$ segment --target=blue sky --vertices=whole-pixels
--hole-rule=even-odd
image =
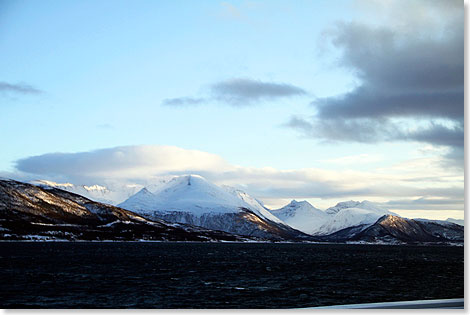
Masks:
[[[16,161],[51,153],[73,153],[128,146],[171,146],[210,153],[221,158],[229,165],[249,169],[251,174],[269,168],[271,173],[284,172],[326,174],[302,179],[293,186],[277,184],[269,188],[244,172],[232,179],[211,169],[200,171],[216,182],[240,185],[270,205],[278,206],[292,198],[304,198],[321,207],[346,199],[368,199],[384,202],[403,200],[398,209],[409,215],[434,217],[463,216],[463,141],[463,101],[463,77],[458,81],[463,62],[457,37],[463,26],[463,5],[437,1],[430,6],[418,0],[403,10],[398,6],[376,1],[108,1],[4,1],[0,1],[0,70],[0,128],[5,136],[1,138],[0,170],[8,176],[52,177],[55,160],[50,158],[47,171],[24,170]],[[400,195],[413,180],[428,190]],[[307,191],[323,184],[334,187],[324,195]],[[393,195],[374,188],[379,184],[397,188]],[[432,82],[424,74],[446,73]],[[427,66],[444,56],[451,56],[435,66]],[[64,170],[64,180],[77,181],[74,177]],[[95,175],[87,180],[103,180],[106,174]],[[448,180],[437,183],[428,173]],[[435,204],[446,204],[442,213],[436,210]],[[403,66],[403,77],[393,71]],[[425,66],[411,66],[421,59]],[[191,166],[178,172],[195,170]],[[335,186],[342,194],[333,193]],[[303,193],[293,193],[296,187]]]
[[[227,128],[227,116],[231,125],[238,125],[242,119],[252,140],[244,143],[247,149],[263,151],[272,145],[266,128],[280,136],[286,133],[278,128],[291,113],[306,111],[309,98],[277,101],[254,108],[240,110],[211,103],[209,107],[183,110],[159,106],[162,100],[169,97],[203,92],[204,87],[216,81],[234,77],[245,77],[276,81],[285,81],[302,86],[314,95],[323,96],[336,94],[348,88],[354,78],[344,72],[316,61],[318,52],[316,41],[321,31],[337,14],[335,7],[330,7],[328,15],[324,10],[325,4],[318,3],[323,18],[318,21],[305,12],[309,5],[290,7],[286,2],[255,4],[241,2],[233,4],[233,10],[246,10],[246,18],[238,17],[231,12],[232,4],[206,1],[197,2],[185,1],[97,2],[40,3],[6,2],[5,25],[2,37],[4,80],[10,82],[27,82],[44,91],[40,96],[1,100],[10,104],[4,118],[9,129],[19,124],[15,117],[21,117],[22,125],[25,129],[10,156],[2,156],[2,166],[7,168],[10,161],[23,156],[54,151],[81,151],[116,145],[153,143],[177,145],[188,148],[201,149],[224,155],[237,154],[237,133],[246,140],[239,128]],[[249,158],[259,166],[271,163],[263,156],[258,160],[256,156]],[[40,141],[48,136],[55,133],[54,141]],[[67,134],[81,134],[71,141]],[[319,75],[327,67],[332,73]],[[325,84],[325,80],[334,80],[336,84]],[[233,145],[227,142],[227,138],[236,141]],[[292,29],[286,30],[284,25],[291,25]],[[278,12],[288,12],[287,17]],[[328,63],[331,58],[323,56]]]

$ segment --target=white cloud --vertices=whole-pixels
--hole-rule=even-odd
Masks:
[[[34,156],[16,161],[16,168],[20,171],[39,175],[66,176],[74,180],[85,178],[145,179],[149,179],[155,176],[171,173],[186,172],[202,172],[216,169],[221,171],[231,169],[230,165],[217,155],[195,150],[188,150],[172,146],[127,146],[103,149],[93,151],[74,153],[51,153],[38,156]]]
[[[319,161],[323,162],[340,165],[364,164],[372,163],[381,161],[383,160],[383,156],[379,155],[363,154],[359,154],[357,155],[353,155],[336,158],[332,159],[322,160]]]

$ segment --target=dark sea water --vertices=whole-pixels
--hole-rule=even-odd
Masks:
[[[464,296],[464,247],[454,247],[348,245],[249,243],[79,243],[54,243],[44,242],[28,243],[2,242],[0,246],[0,308],[291,308],[358,303],[427,299],[455,298]]]

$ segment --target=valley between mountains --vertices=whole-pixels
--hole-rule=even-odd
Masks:
[[[268,209],[259,200],[240,190],[231,187],[215,185],[199,175],[177,176],[149,187],[125,186],[112,190],[102,186],[80,186],[42,181],[26,183],[0,178],[0,240],[133,241],[177,241],[282,242],[321,242],[399,244],[431,244],[464,245],[464,227],[457,221],[448,221],[404,218],[375,203],[367,201],[345,201],[323,211],[316,208],[306,201],[293,201],[279,209]]]

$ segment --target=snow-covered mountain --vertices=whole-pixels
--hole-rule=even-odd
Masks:
[[[357,208],[370,211],[376,213],[378,213],[387,214],[389,211],[383,207],[375,203],[365,200],[361,202],[352,200],[350,201],[341,202],[337,203],[334,207],[331,207],[325,210],[326,213],[331,214],[335,214],[345,209]]]
[[[126,209],[137,212],[149,219],[161,219],[177,223],[189,224],[236,234],[282,239],[306,238],[301,232],[318,237],[322,237],[330,235],[357,234],[373,226],[379,219],[385,215],[399,216],[380,205],[369,201],[349,201],[341,202],[323,211],[314,207],[306,201],[292,201],[287,205],[279,209],[273,210],[267,209],[261,201],[238,189],[228,186],[218,186],[197,175],[186,175],[184,176],[170,176],[156,180],[149,185],[118,183],[113,183],[109,185],[76,185],[69,183],[56,183],[51,181],[41,180],[31,182],[37,186],[57,188],[78,194],[99,202],[117,205]],[[458,221],[450,219],[443,221],[418,219],[414,221],[431,228],[438,226],[438,230],[445,228],[455,229],[451,222],[463,225],[463,220]]]
[[[398,216],[398,215],[372,202],[368,201],[356,202],[358,201],[348,201],[346,202],[340,202],[335,206],[327,209],[325,212],[329,214],[330,216],[326,222],[315,231],[314,235],[327,235],[349,227],[369,225],[373,224],[381,217],[385,215],[391,215]]]
[[[256,199],[241,191],[231,188],[222,188],[197,175],[185,175],[176,177],[152,193],[144,188],[118,206],[135,212],[149,218],[157,218],[172,222],[184,223],[237,234],[264,237],[287,238],[307,236],[302,233],[288,226],[262,206]]]
[[[131,208],[145,214],[151,214],[154,210],[177,211],[184,211],[199,216],[205,213],[238,213],[240,208],[246,208],[251,210],[261,217],[279,223],[283,222],[274,216],[259,203],[256,199],[241,191],[233,189],[228,190],[211,183],[201,176],[195,175],[187,175],[185,176],[178,176],[173,179],[154,193],[144,188],[118,206],[125,208]]]
[[[242,200],[253,208],[258,210],[258,211],[264,215],[265,215],[274,220],[276,220],[277,219],[273,218],[271,214],[261,201],[255,198],[243,191],[233,187],[225,185],[222,185],[221,188],[233,195]]]
[[[366,201],[359,202],[353,201],[340,202],[336,206],[329,208],[325,211],[319,210],[306,201],[298,202],[294,200],[291,203],[282,208],[275,210],[271,210],[272,213],[291,226],[303,232],[313,235],[327,235],[349,227],[371,225],[384,215],[396,215],[396,214],[372,202]]]
[[[327,213],[312,206],[309,202],[305,201],[300,201],[292,200],[289,204],[279,209],[271,210],[271,213],[281,220],[289,225],[294,228],[304,232],[308,234],[315,234],[321,226],[327,222],[330,217]]]
[[[322,218],[327,221],[317,229],[315,238],[283,224],[269,219],[274,214],[266,213],[267,209],[256,199],[238,190],[218,187],[197,176],[180,176],[152,192],[144,188],[125,202],[141,209],[140,214],[109,205],[96,202],[74,193],[47,185],[43,187],[10,180],[0,180],[0,240],[22,240],[26,239],[53,240],[112,240],[133,240],[140,239],[151,240],[214,241],[218,240],[245,241],[255,238],[259,239],[339,242],[367,242],[399,244],[404,243],[417,243],[464,244],[464,227],[447,221],[419,219],[408,219],[389,214],[383,215],[371,223],[380,213],[389,211],[368,202],[360,202],[349,203],[353,208],[336,205],[338,211],[330,214],[314,208],[307,202],[292,201],[289,205],[273,212],[281,218],[301,225],[302,221],[311,222],[312,218]],[[169,218],[173,223],[164,222],[161,218]],[[183,223],[199,225],[194,227]]]

